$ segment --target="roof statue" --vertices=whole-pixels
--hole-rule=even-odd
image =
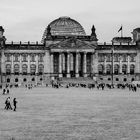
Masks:
[[[4,32],[4,30],[2,26],[0,26],[0,31]]]
[[[94,24],[91,29],[91,39],[93,40],[97,40],[97,37],[95,32],[96,28],[95,30]]]
[[[96,30],[94,26],[94,24],[91,29],[92,32],[91,35],[95,34],[95,30]]]

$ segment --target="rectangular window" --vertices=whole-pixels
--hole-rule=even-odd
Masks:
[[[43,55],[39,55],[38,57],[38,61],[41,62],[43,62]]]
[[[18,55],[15,55],[14,58],[15,58],[14,61],[17,62],[19,61],[19,59]]]
[[[35,55],[31,55],[31,62],[35,62]]]
[[[135,56],[130,56],[130,62],[135,62]]]
[[[27,62],[27,55],[23,55],[23,62]]]
[[[112,59],[111,54],[108,54],[106,57],[106,61],[109,62],[111,62],[111,57]]]
[[[8,62],[12,61],[10,59],[10,55],[6,55],[6,61]]]
[[[105,58],[106,57],[102,54],[99,54],[98,57],[98,62],[104,62]]]
[[[114,62],[119,62],[119,57],[120,56],[116,55],[114,57]]]

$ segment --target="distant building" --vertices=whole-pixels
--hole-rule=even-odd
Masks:
[[[114,83],[125,83],[130,82],[136,80],[140,80],[140,42],[139,44],[140,36],[140,32],[139,28],[133,30],[133,42],[131,37],[117,38],[113,38],[112,43],[110,44],[99,44],[96,34],[94,25],[91,29],[91,35],[86,35],[83,27],[76,21],[68,17],[60,17],[49,24],[45,30],[42,39],[41,43],[35,42],[37,43],[21,43],[23,42],[16,43],[12,42],[7,44],[5,37],[3,36],[4,30],[0,25],[0,41],[1,59],[0,63],[1,69],[1,80],[0,80],[2,84],[12,84],[25,85],[30,83],[36,85],[44,85],[48,83],[51,79],[59,79],[63,80],[63,78],[68,79],[73,78],[77,79],[83,77],[89,77],[86,79],[95,79],[99,82],[111,83],[112,73],[113,71],[113,79]]]

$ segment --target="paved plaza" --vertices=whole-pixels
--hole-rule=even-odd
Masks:
[[[140,89],[136,92],[129,91],[128,89],[123,90],[121,89],[105,89],[104,91],[95,89],[91,90],[86,88],[68,88],[70,89],[62,88],[58,89],[48,88],[34,88],[30,90],[23,88],[14,88],[10,90],[10,94],[8,95],[2,95],[2,91],[0,91],[0,140],[140,140]],[[16,97],[18,102],[16,112],[9,110],[4,110],[5,101],[8,96],[12,99]]]

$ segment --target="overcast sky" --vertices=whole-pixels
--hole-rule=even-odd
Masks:
[[[100,42],[109,42],[115,36],[120,36],[120,32],[119,34],[118,31],[122,23],[124,32],[124,36],[132,36],[131,33],[134,28],[140,27],[140,0],[0,0],[0,25],[4,27],[5,31],[5,35],[8,41],[13,41],[17,42],[21,40],[22,41],[41,41],[42,36],[45,29],[50,22],[62,16],[68,16],[78,21],[82,25],[85,30],[88,36],[91,32],[91,27],[94,23],[96,30],[97,36]]]

